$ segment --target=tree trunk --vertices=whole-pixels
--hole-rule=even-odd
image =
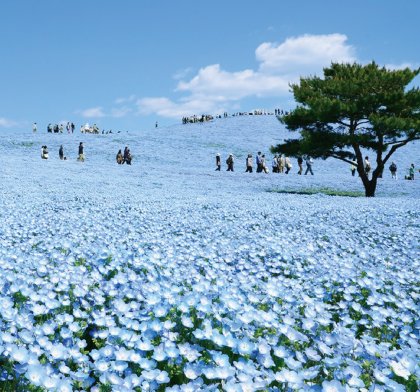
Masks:
[[[375,195],[376,187],[377,183],[377,179],[376,178],[372,178],[372,180],[365,182],[364,181],[365,192],[365,196],[368,197],[374,197]]]

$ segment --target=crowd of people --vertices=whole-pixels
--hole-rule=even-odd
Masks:
[[[78,148],[78,155],[77,160],[83,162],[85,161],[84,148],[83,142],[80,142]],[[41,148],[41,159],[45,160],[49,159],[49,154],[48,147],[44,144]],[[64,154],[64,149],[63,145],[60,145],[58,155],[59,153],[59,159],[62,160],[67,160],[67,158]]]
[[[274,155],[271,164],[271,169],[272,173],[281,173],[288,174],[293,167],[290,158],[284,155]],[[255,168],[257,173],[269,173],[269,166],[265,154],[259,151],[255,158]],[[245,172],[252,173],[254,169],[254,160],[252,154],[250,153],[246,156],[245,165],[246,169]],[[313,159],[309,156],[305,157],[306,170],[304,174],[309,174],[314,175],[312,168],[313,164]],[[227,158],[226,163],[227,167],[226,171],[234,171],[234,164],[235,160],[232,152]],[[300,176],[303,172],[303,167],[304,157],[298,157],[297,162],[299,169],[298,173]],[[221,171],[221,153],[216,153],[216,171]]]
[[[248,154],[245,160],[245,173],[252,173],[255,168],[257,173],[269,173],[270,171],[265,154],[258,152],[255,158],[255,167],[254,165],[254,159],[251,153]],[[293,166],[290,158],[283,154],[281,155],[274,155],[271,162],[271,172],[289,174]],[[312,157],[308,156],[302,157],[302,156],[297,157],[298,175],[305,175],[309,174],[314,175],[313,168],[314,161]],[[233,153],[230,153],[225,162],[227,167],[226,171],[234,171],[234,167],[235,159]],[[407,180],[414,180],[415,169],[415,165],[412,163],[404,178]],[[368,155],[364,159],[364,171],[368,177],[371,171],[371,166]],[[397,179],[397,167],[394,161],[392,162],[389,167],[392,179]],[[222,165],[221,153],[216,153],[216,171],[221,171]],[[357,169],[357,162],[353,160],[350,167],[352,176],[355,176]],[[303,166],[305,163],[305,173]]]
[[[75,130],[75,124],[72,122],[67,122],[66,124],[62,123],[55,124],[49,123],[47,126],[47,133],[53,133],[62,134],[66,132],[69,134],[73,134]],[[87,133],[92,134],[112,134],[113,132],[112,130],[106,131],[104,130],[100,131],[99,127],[94,123],[91,127],[88,123],[80,125],[80,133],[85,134]],[[32,128],[33,133],[37,133],[38,129],[38,124],[34,121]],[[120,133],[121,131],[115,132]]]
[[[262,109],[257,109],[245,112],[237,112],[230,115],[226,112],[215,116],[209,115],[198,115],[186,116],[182,118],[182,123],[185,124],[192,123],[205,122],[213,120],[214,118],[218,119],[238,116],[249,116],[272,115],[281,116],[289,114],[287,113],[289,112],[282,109],[275,108],[273,112],[268,110]]]
[[[119,164],[124,164],[131,165],[132,161],[132,156],[129,148],[126,146],[123,153],[120,148],[116,156],[116,162]],[[85,161],[84,147],[83,142],[80,142],[78,148],[78,153],[77,160],[81,162]],[[48,147],[44,144],[41,148],[41,159],[45,160],[49,159],[49,154]],[[61,144],[58,152],[60,160],[68,160],[64,153],[64,148]]]
[[[183,117],[182,119],[182,123],[184,124],[191,123],[195,123],[202,122],[200,123],[207,122],[213,120],[214,117],[210,115],[204,115],[204,114],[200,116],[195,115],[188,117]]]

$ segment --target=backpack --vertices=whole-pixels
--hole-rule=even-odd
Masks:
[[[397,169],[396,165],[394,163],[392,164],[391,164],[389,168],[391,172],[395,172]]]

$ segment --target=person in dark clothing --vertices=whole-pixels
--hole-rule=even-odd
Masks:
[[[128,149],[127,145],[124,150],[123,157],[123,163],[125,163],[127,155]]]
[[[297,161],[299,169],[298,174],[301,175],[303,171],[303,159],[300,155],[297,159]]]
[[[120,149],[117,154],[116,156],[116,160],[118,164],[123,164],[124,162],[123,153],[122,155],[121,149]]]
[[[392,179],[397,179],[397,167],[395,163],[396,162],[392,162],[389,168],[389,171],[390,169]]]
[[[84,162],[85,158],[84,153],[84,147],[82,142],[80,142],[78,150],[79,155],[78,158],[79,161]]]
[[[257,173],[261,173],[263,170],[263,166],[261,158],[261,152],[258,152],[256,158],[256,167],[257,165],[256,171]]]
[[[220,171],[221,169],[221,158],[220,153],[217,153],[216,156],[216,167],[215,171]]]
[[[63,160],[64,158],[64,152],[63,147],[64,146],[60,145],[59,152],[59,156],[60,160]]]
[[[125,160],[124,158],[124,162],[128,165],[131,165],[132,158],[130,150],[127,148]]]
[[[234,161],[233,154],[230,154],[226,161],[226,163],[228,167],[227,166],[227,171],[232,171],[233,173],[234,169]]]

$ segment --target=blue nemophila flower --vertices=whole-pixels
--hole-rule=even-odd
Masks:
[[[26,378],[34,385],[39,386],[43,385],[44,380],[47,378],[47,372],[45,368],[42,365],[38,364],[32,364],[34,365],[29,365],[26,374]]]
[[[325,392],[346,392],[346,387],[343,386],[340,382],[336,380],[331,380],[333,381],[324,381],[322,384],[322,391]]]
[[[255,349],[256,348],[254,343],[249,340],[245,338],[238,341],[237,348],[238,352],[242,355],[250,355]]]
[[[10,351],[10,357],[12,360],[17,362],[21,364],[25,364],[28,360],[29,354],[28,350],[24,347],[20,347],[15,345],[12,345]]]

